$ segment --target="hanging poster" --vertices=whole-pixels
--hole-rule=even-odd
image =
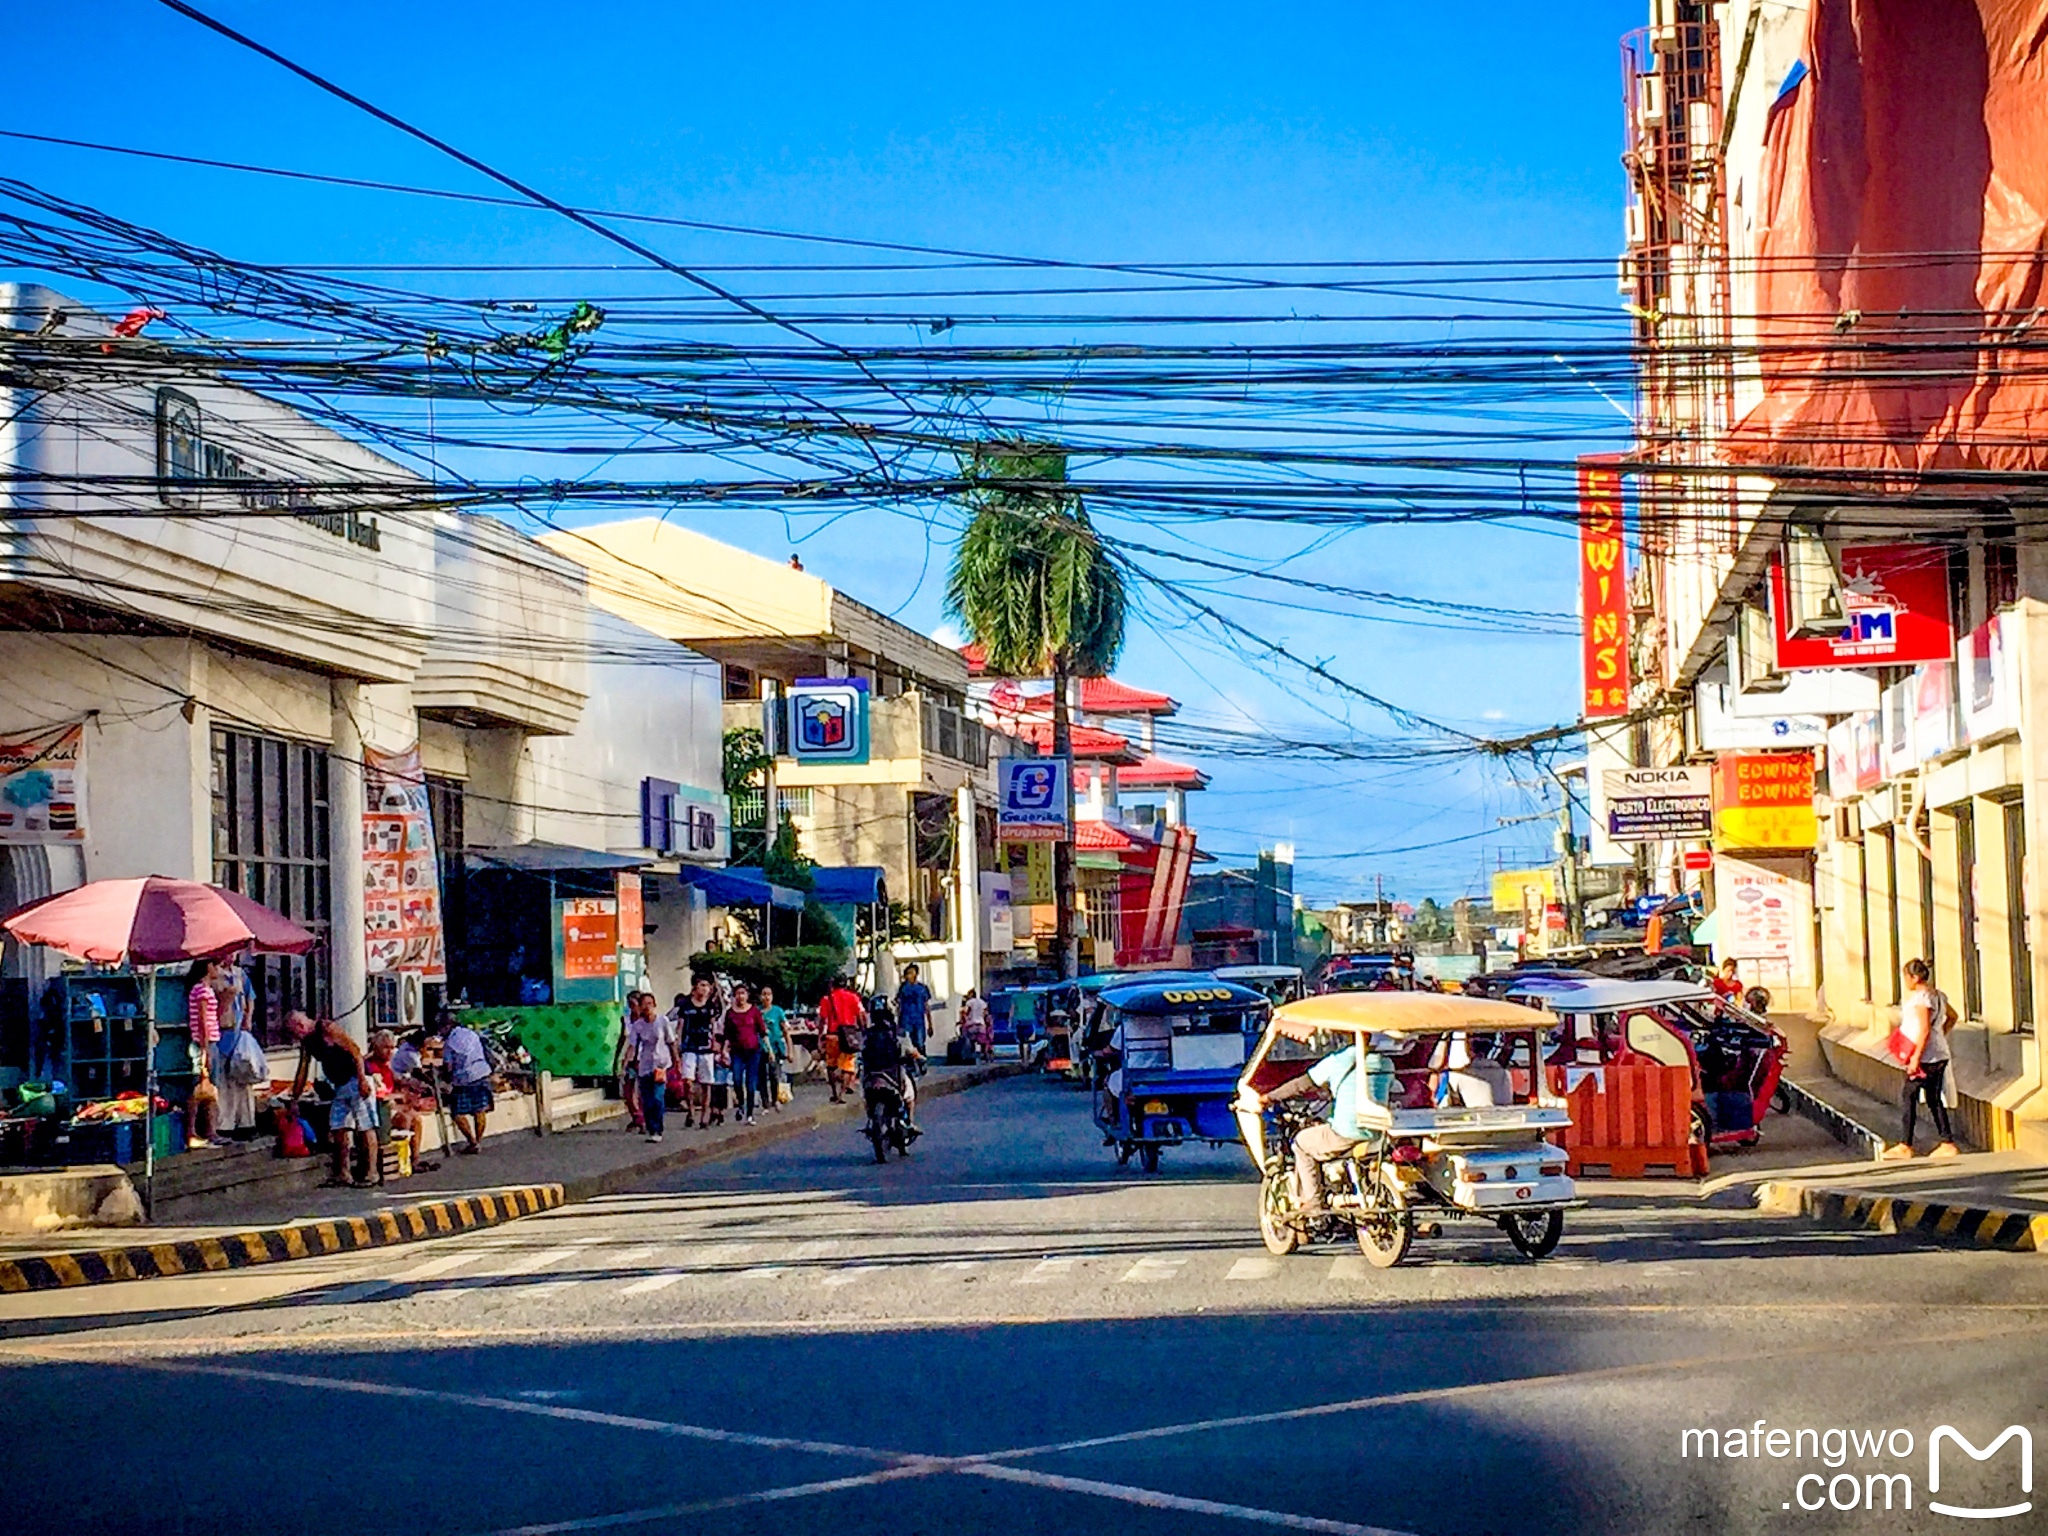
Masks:
[[[424,770],[417,745],[390,754],[364,749],[365,810],[363,819],[364,895],[367,969],[371,973],[405,972],[427,982],[445,982],[445,940],[439,893],[438,865]]]
[[[622,871],[617,874],[619,944],[622,949],[634,951],[645,949],[644,898],[641,874],[633,871]]]
[[[1713,951],[1719,959],[1736,958],[1745,984],[1761,984],[1773,991],[1813,986],[1813,921],[1812,888],[1806,881],[1757,863],[1724,856],[1714,867],[1718,929]]]
[[[1913,664],[1953,657],[1955,646],[1949,601],[1948,554],[1942,545],[1847,545],[1840,550],[1843,606],[1847,623],[1841,632],[1817,637],[1794,636],[1787,626],[1788,600],[1783,561],[1773,561],[1769,575],[1777,670],[1787,672],[1805,668],[1844,667],[1864,668]]]
[[[0,844],[78,844],[84,840],[84,771],[82,758],[83,724],[61,727],[26,739],[0,741]]]

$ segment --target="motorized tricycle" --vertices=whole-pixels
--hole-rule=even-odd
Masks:
[[[1548,1139],[1571,1124],[1565,1107],[1546,1087],[1540,1059],[1543,1036],[1557,1024],[1549,1013],[1503,1002],[1424,992],[1355,992],[1318,995],[1276,1010],[1242,1075],[1234,1107],[1242,1140],[1260,1173],[1259,1228],[1267,1251],[1286,1256],[1308,1241],[1353,1236],[1367,1261],[1378,1268],[1399,1264],[1416,1235],[1438,1235],[1444,1221],[1472,1217],[1497,1223],[1520,1254],[1539,1259],[1556,1249],[1576,1193],[1563,1150]],[[1330,1110],[1299,1089],[1312,1068],[1347,1051],[1356,1051],[1362,1081],[1382,1085],[1380,1098],[1361,1086],[1355,1116],[1367,1134],[1343,1155],[1319,1162],[1320,1200],[1305,1205],[1295,1189],[1294,1138]]]
[[[1145,1172],[1157,1172],[1163,1150],[1197,1140],[1221,1147],[1237,1138],[1231,1106],[1240,1074],[1271,1009],[1261,993],[1204,976],[1177,976],[1164,979],[1128,980],[1105,988],[1094,998],[1081,1046],[1090,1067],[1095,1122],[1122,1165],[1136,1156]]]

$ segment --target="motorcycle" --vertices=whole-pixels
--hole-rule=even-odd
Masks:
[[[886,1163],[891,1146],[902,1156],[907,1156],[913,1143],[921,1133],[910,1121],[900,1079],[896,1074],[876,1072],[865,1076],[863,1090],[866,1119],[863,1131],[871,1142],[877,1163]]]

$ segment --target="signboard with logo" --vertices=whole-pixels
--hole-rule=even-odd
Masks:
[[[1817,822],[1813,802],[1815,787],[1814,758],[1810,751],[1802,752],[1726,755],[1717,760],[1713,771],[1714,839],[1719,849],[1813,849],[1817,839]]]
[[[1707,837],[1713,829],[1711,770],[1698,766],[1604,769],[1600,776],[1607,834],[1613,841],[1634,843],[1684,840]]]
[[[998,764],[998,837],[1012,841],[1065,841],[1070,836],[1067,817],[1067,764],[1059,758],[1007,758]]]
[[[1777,670],[1842,667],[1859,668],[1906,665],[1949,658],[1954,652],[1946,551],[1937,545],[1847,545],[1840,550],[1842,603],[1847,624],[1838,634],[1798,638],[1788,631],[1786,580],[1782,561],[1774,561],[1769,572]]]
[[[1627,715],[1629,698],[1627,565],[1624,541],[1621,474],[1612,458],[1582,455],[1578,463],[1581,615],[1583,630],[1583,718],[1591,720]]]
[[[863,765],[870,761],[869,694],[867,681],[859,678],[798,678],[787,693],[788,753],[800,763]]]
[[[63,727],[26,739],[0,741],[0,845],[83,843],[85,833],[84,814],[83,724]]]
[[[1777,749],[1820,746],[1826,739],[1826,723],[1820,715],[1791,713],[1765,716],[1736,711],[1733,686],[1724,682],[1700,682],[1695,689],[1698,747],[1711,752]]]
[[[2012,615],[2000,614],[1994,616],[1962,638],[1957,650],[1959,703],[1968,740],[1974,745],[2018,728],[2017,686],[2013,662],[2015,648],[2007,643]]]
[[[620,935],[619,902],[614,898],[570,898],[558,900],[560,955],[560,974],[563,982],[613,982],[617,976]]]
[[[364,749],[365,808],[362,821],[364,855],[366,963],[369,973],[412,973],[428,983],[446,980],[444,933],[439,893],[439,871],[423,765],[417,744],[395,754]]]
[[[1957,746],[1955,711],[1955,664],[1952,658],[1916,667],[1910,682],[1913,718],[1912,745],[1914,760],[1921,765],[1949,755]]]
[[[1015,937],[1012,903],[1012,874],[983,872],[979,875],[980,913],[979,947],[984,954],[1006,954],[1014,947]]]

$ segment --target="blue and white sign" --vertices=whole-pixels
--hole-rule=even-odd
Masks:
[[[1015,758],[1002,761],[999,765],[998,837],[1014,841],[1063,841],[1068,839],[1066,762],[1052,758]]]
[[[795,680],[787,695],[789,753],[800,763],[863,765],[869,761],[870,748],[868,683],[862,678],[813,678]]]

